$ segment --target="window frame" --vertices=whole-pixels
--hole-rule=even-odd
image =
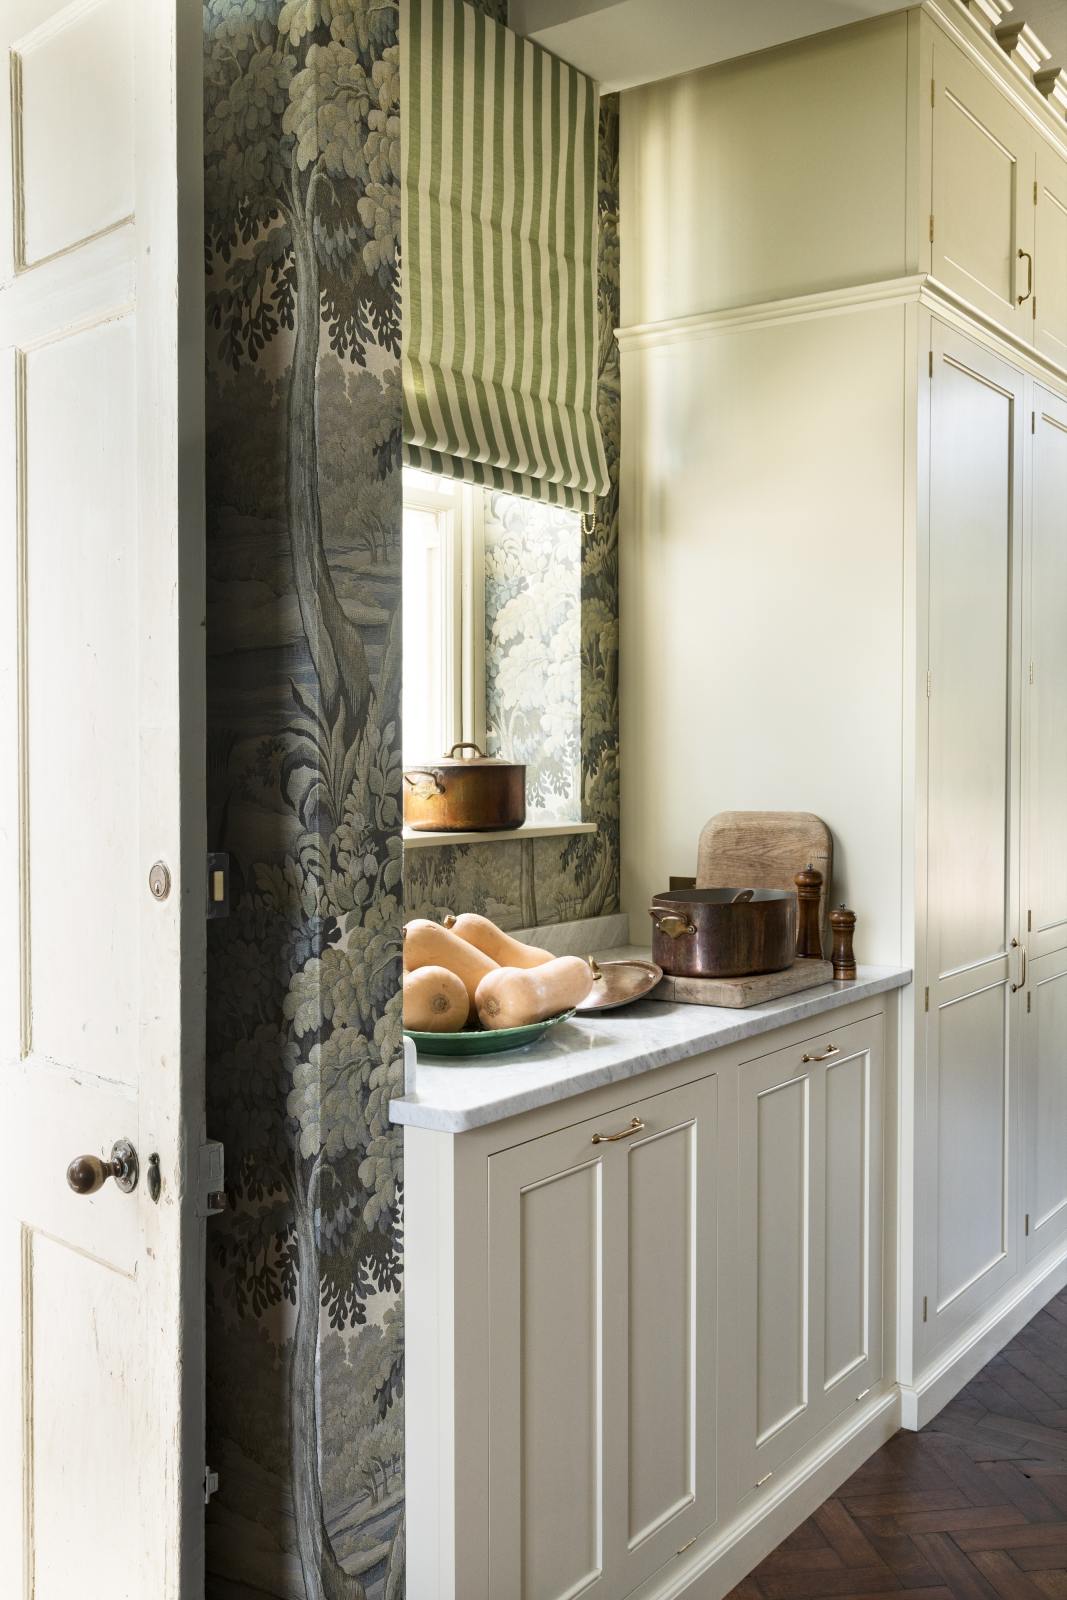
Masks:
[[[446,730],[445,749],[439,752],[404,752],[403,761],[436,759],[458,742],[476,743],[484,752],[487,730],[485,644],[484,491],[478,486],[405,468],[402,481],[403,514],[415,509],[431,515],[437,520],[442,558],[441,606],[442,610],[442,724]]]

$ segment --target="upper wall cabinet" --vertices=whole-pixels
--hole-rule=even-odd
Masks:
[[[1067,370],[1067,163],[1040,139],[1037,143],[1035,195],[1035,287],[1033,311],[1035,344],[1040,353]]]
[[[1032,338],[1034,275],[1034,214],[1032,191],[1036,137],[991,81],[947,40],[937,40],[934,53],[931,210],[932,271],[935,277],[987,314],[1028,340]]]
[[[623,285],[623,323],[630,327],[925,274],[1067,371],[1067,129],[994,41],[951,7],[929,0],[920,6],[623,94],[621,165],[623,212],[644,218],[640,234],[629,241]]]

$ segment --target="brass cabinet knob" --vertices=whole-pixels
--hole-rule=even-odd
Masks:
[[[130,1193],[136,1188],[139,1176],[139,1163],[135,1149],[128,1140],[118,1140],[112,1147],[110,1158],[106,1160],[94,1155],[82,1155],[72,1160],[67,1170],[67,1183],[76,1194],[84,1196],[91,1195],[100,1190],[109,1178],[114,1179],[117,1187],[124,1193]]]

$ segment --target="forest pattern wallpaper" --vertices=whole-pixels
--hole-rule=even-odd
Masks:
[[[400,637],[399,138],[397,7],[382,0],[207,0],[204,4],[208,456],[209,839],[232,858],[231,916],[209,924],[209,1133],[225,1142],[228,1210],[209,1227],[209,1460],[222,1479],[208,1518],[208,1594],[311,1600],[398,1600],[404,1593],[401,1134],[388,1123],[388,1099],[402,1084],[400,1017]]]
[[[567,838],[416,849],[405,854],[404,895],[407,915],[436,916],[448,911],[476,910],[512,930],[607,914],[619,908],[618,497],[620,434],[620,365],[615,330],[620,323],[619,276],[618,96],[605,96],[601,103],[598,167],[599,241],[598,266],[599,363],[598,410],[612,487],[582,528],[580,562],[580,803],[570,808],[570,818],[597,822],[598,833]],[[547,598],[567,627],[566,571],[560,571],[560,591],[553,596],[543,559],[544,525],[530,521],[531,539],[491,539],[487,553],[487,617],[491,617],[494,567],[504,575],[516,618],[543,607]],[[495,753],[526,760],[531,741],[529,728],[492,712],[520,693],[516,642],[502,629],[487,639],[488,704]],[[509,496],[491,496],[487,532],[521,520],[508,505]],[[526,623],[526,640],[544,639],[549,629],[540,621],[535,629]],[[544,783],[536,805],[553,809],[550,784]]]
[[[398,16],[391,0],[204,0],[207,285],[209,842],[231,855],[231,915],[209,924],[208,1043],[209,1133],[226,1144],[227,1210],[209,1225],[208,1454],[221,1482],[208,1510],[208,1595],[215,1600],[404,1600],[402,1135],[388,1123],[388,1100],[402,1085],[399,983],[403,872],[400,806],[401,481]],[[535,904],[538,884],[557,877],[576,905],[610,910],[618,894],[616,490],[582,544],[582,777],[585,811],[602,823],[596,839],[576,838],[509,878],[510,843],[483,870],[510,905]],[[605,107],[607,166],[602,155],[601,413],[613,470],[617,469],[618,364],[610,334],[618,320],[618,247],[614,219],[615,110]]]

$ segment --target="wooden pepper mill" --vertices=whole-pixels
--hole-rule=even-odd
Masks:
[[[833,947],[832,951],[833,977],[835,981],[849,981],[857,979],[857,969],[853,945],[854,932],[857,916],[843,904],[830,912],[830,921],[833,932]]]
[[[822,873],[810,863],[806,869],[797,874],[794,879],[798,900],[798,920],[796,953],[797,959],[822,959],[822,942],[820,924],[820,903],[823,880]]]

